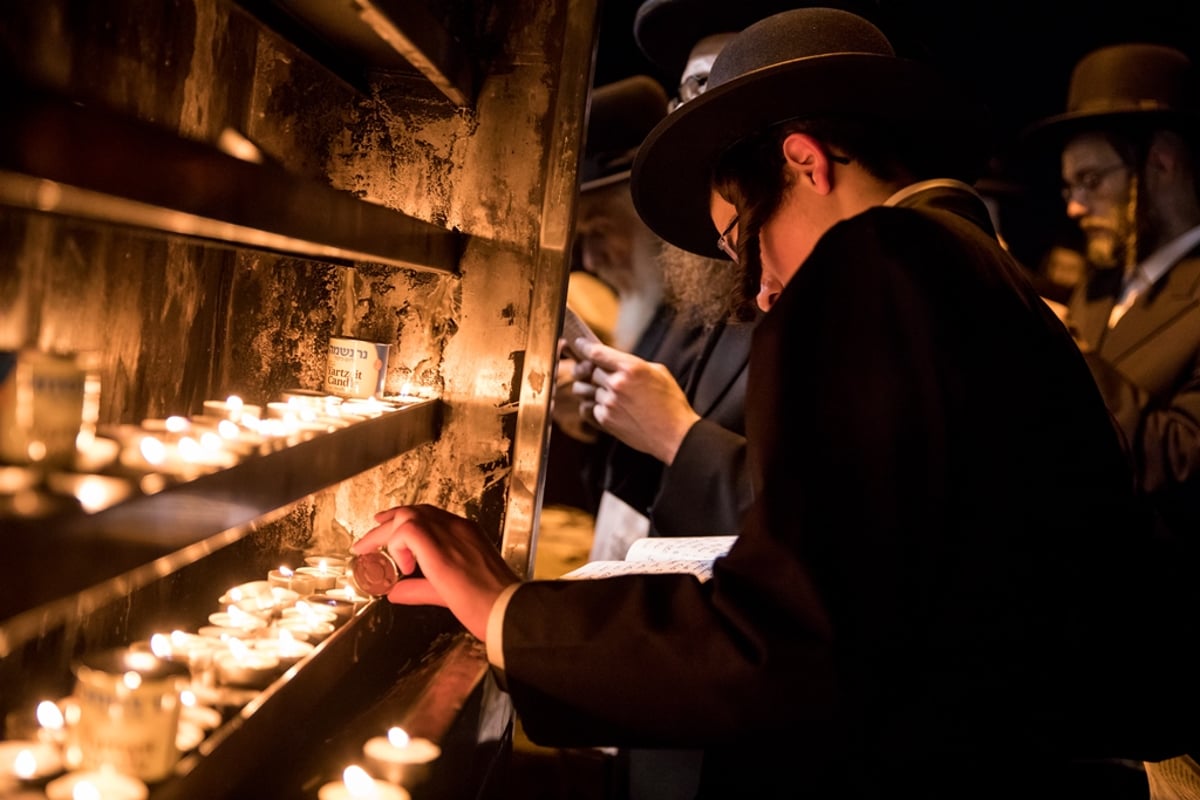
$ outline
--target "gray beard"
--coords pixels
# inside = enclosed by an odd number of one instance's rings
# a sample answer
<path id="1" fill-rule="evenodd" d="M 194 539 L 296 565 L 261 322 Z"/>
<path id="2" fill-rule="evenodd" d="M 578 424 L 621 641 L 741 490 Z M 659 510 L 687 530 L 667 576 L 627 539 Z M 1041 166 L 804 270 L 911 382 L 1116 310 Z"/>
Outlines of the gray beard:
<path id="1" fill-rule="evenodd" d="M 747 301 L 742 292 L 742 272 L 736 264 L 724 259 L 711 259 L 688 252 L 664 242 L 658 257 L 662 267 L 665 299 L 681 317 L 702 325 L 710 325 L 730 319 L 742 318 Z"/>

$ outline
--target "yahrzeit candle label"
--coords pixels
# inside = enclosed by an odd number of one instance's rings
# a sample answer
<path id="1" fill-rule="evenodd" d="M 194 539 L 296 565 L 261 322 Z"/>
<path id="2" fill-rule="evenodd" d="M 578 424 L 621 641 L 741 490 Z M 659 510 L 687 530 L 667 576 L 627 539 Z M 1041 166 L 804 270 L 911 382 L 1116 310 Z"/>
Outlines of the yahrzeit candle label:
<path id="1" fill-rule="evenodd" d="M 358 398 L 378 397 L 383 396 L 390 345 L 351 338 L 334 337 L 329 340 L 328 359 L 324 391 L 343 397 Z"/>

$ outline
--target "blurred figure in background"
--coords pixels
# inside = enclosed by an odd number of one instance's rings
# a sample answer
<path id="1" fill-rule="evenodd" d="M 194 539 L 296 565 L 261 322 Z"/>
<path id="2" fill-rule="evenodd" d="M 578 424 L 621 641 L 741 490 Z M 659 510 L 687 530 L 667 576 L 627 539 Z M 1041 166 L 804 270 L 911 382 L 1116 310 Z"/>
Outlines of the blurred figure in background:
<path id="1" fill-rule="evenodd" d="M 1068 216 L 1078 223 L 1086 243 L 1087 273 L 1070 298 L 1067 319 L 1126 442 L 1139 484 L 1173 531 L 1186 536 L 1200 536 L 1200 192 L 1197 155 L 1200 142 L 1200 107 L 1194 66 L 1180 50 L 1152 44 L 1122 44 L 1093 51 L 1078 62 L 1071 77 L 1066 112 L 1044 121 L 1030 130 L 1027 142 L 1037 148 L 1057 148 L 1061 154 L 1062 192 Z"/>
<path id="2" fill-rule="evenodd" d="M 1030 145 L 1060 149 L 1062 190 L 1068 216 L 1078 223 L 1086 242 L 1087 273 L 1070 298 L 1065 320 L 1075 336 L 1123 438 L 1140 490 L 1151 499 L 1170 535 L 1200 538 L 1200 96 L 1195 67 L 1183 52 L 1158 44 L 1128 43 L 1096 49 L 1076 63 L 1069 84 L 1066 111 L 1040 123 L 1029 132 Z M 1144 766 L 1152 797 L 1164 799 L 1200 798 L 1200 765 L 1191 754 Z M 1146 658 L 1155 658 L 1155 643 L 1151 641 Z"/>

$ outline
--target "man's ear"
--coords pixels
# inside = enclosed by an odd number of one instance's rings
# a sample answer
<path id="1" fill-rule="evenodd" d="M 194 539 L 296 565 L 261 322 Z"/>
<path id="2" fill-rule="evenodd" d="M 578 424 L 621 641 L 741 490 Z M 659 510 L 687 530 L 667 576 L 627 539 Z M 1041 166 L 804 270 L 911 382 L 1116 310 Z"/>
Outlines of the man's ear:
<path id="1" fill-rule="evenodd" d="M 783 141 L 782 151 L 787 168 L 793 172 L 794 185 L 813 190 L 822 195 L 828 194 L 831 190 L 831 166 L 827 151 L 816 139 L 809 135 L 797 132 L 788 135 Z"/>

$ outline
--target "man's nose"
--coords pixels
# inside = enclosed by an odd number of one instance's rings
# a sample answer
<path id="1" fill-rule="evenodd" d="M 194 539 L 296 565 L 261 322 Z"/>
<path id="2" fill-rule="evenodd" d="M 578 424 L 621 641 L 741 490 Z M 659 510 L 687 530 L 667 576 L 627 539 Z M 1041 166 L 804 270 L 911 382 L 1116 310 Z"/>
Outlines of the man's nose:
<path id="1" fill-rule="evenodd" d="M 764 281 L 760 283 L 760 290 L 756 298 L 757 305 L 761 310 L 765 312 L 770 310 L 777 300 L 781 292 L 782 287 L 772 281 Z"/>

